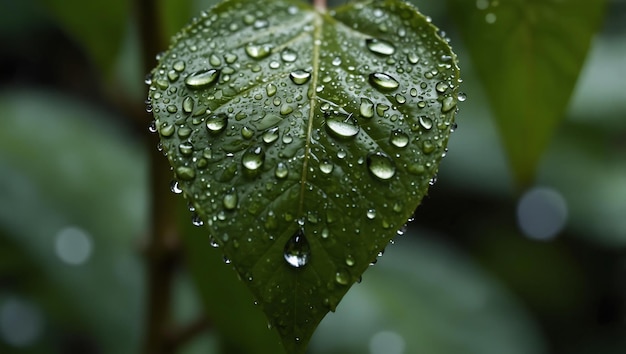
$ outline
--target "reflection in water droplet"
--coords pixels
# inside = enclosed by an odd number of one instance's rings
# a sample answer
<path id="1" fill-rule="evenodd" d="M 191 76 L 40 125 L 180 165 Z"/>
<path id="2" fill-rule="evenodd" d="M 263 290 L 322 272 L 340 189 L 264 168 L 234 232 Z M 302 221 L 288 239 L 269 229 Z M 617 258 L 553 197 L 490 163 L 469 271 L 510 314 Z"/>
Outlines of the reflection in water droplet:
<path id="1" fill-rule="evenodd" d="M 399 87 L 399 82 L 394 78 L 389 75 L 384 73 L 377 72 L 369 74 L 369 81 L 372 86 L 381 91 L 386 92 L 393 91 Z"/>
<path id="2" fill-rule="evenodd" d="M 265 158 L 265 153 L 262 147 L 258 146 L 254 146 L 247 149 L 244 153 L 242 157 L 242 164 L 247 170 L 254 171 L 258 169 L 263 165 Z"/>
<path id="3" fill-rule="evenodd" d="M 408 145 L 409 141 L 409 136 L 401 130 L 399 129 L 392 131 L 390 139 L 391 144 L 397 147 L 402 148 L 406 147 Z"/>
<path id="4" fill-rule="evenodd" d="M 350 115 L 345 115 L 333 114 L 326 117 L 326 126 L 330 133 L 337 137 L 344 138 L 348 138 L 356 136 L 359 132 L 360 128 L 356 120 Z"/>
<path id="5" fill-rule="evenodd" d="M 382 180 L 387 180 L 391 178 L 395 175 L 396 168 L 393 162 L 390 157 L 385 154 L 381 152 L 376 152 L 367 156 L 367 166 L 369 171 L 376 177 Z"/>
<path id="6" fill-rule="evenodd" d="M 228 117 L 225 113 L 220 113 L 209 116 L 206 121 L 206 126 L 209 132 L 212 133 L 217 133 L 221 132 L 225 129 L 227 125 Z"/>
<path id="7" fill-rule="evenodd" d="M 309 72 L 302 70 L 297 70 L 295 71 L 290 73 L 290 79 L 296 84 L 301 85 L 305 83 L 310 79 L 311 75 Z"/>
<path id="8" fill-rule="evenodd" d="M 374 105 L 372 101 L 366 98 L 361 98 L 361 103 L 359 109 L 360 115 L 365 118 L 372 118 L 374 114 Z"/>
<path id="9" fill-rule="evenodd" d="M 391 43 L 384 40 L 372 38 L 368 38 L 366 41 L 366 45 L 369 50 L 374 53 L 387 56 L 394 54 L 396 48 Z"/>
<path id="10" fill-rule="evenodd" d="M 286 178 L 288 174 L 288 168 L 286 164 L 282 162 L 279 162 L 276 167 L 275 172 L 275 176 L 280 179 Z"/>
<path id="11" fill-rule="evenodd" d="M 203 88 L 215 83 L 218 79 L 220 74 L 220 70 L 216 69 L 208 69 L 196 72 L 188 76 L 185 80 L 185 84 L 190 88 L 194 89 L 198 89 Z"/>
<path id="12" fill-rule="evenodd" d="M 311 252 L 309 244 L 306 238 L 302 229 L 300 229 L 289 239 L 285 245 L 283 254 L 285 259 L 288 264 L 295 268 L 300 268 L 305 266 L 309 261 Z"/>
<path id="13" fill-rule="evenodd" d="M 285 48 L 281 53 L 281 59 L 286 62 L 293 62 L 297 60 L 297 53 L 294 51 L 288 48 Z"/>
<path id="14" fill-rule="evenodd" d="M 269 129 L 263 134 L 262 138 L 265 143 L 269 144 L 275 142 L 279 137 L 279 128 L 277 127 L 273 127 Z"/>
<path id="15" fill-rule="evenodd" d="M 248 55 L 249 56 L 254 59 L 262 59 L 270 55 L 271 53 L 272 48 L 271 46 L 266 44 L 262 45 L 258 45 L 250 44 L 245 47 L 245 50 Z"/>

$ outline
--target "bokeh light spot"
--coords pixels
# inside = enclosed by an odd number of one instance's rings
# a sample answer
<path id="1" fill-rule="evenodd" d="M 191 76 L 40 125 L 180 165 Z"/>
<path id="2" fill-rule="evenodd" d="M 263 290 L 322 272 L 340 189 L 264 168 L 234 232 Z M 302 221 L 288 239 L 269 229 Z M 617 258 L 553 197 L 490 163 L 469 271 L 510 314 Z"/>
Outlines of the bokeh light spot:
<path id="1" fill-rule="evenodd" d="M 557 236 L 560 231 L 564 228 L 567 220 L 567 203 L 561 194 L 557 191 L 553 189 L 544 187 L 536 187 L 527 191 L 520 199 L 517 208 L 517 218 L 518 224 L 521 230 L 527 237 L 538 240 L 550 240 Z"/>
<path id="2" fill-rule="evenodd" d="M 56 236 L 55 245 L 56 255 L 65 263 L 71 265 L 80 265 L 85 263 L 91 255 L 92 251 L 92 245 L 91 236 L 86 231 L 74 226 L 68 226 L 68 227 L 61 229 Z"/>

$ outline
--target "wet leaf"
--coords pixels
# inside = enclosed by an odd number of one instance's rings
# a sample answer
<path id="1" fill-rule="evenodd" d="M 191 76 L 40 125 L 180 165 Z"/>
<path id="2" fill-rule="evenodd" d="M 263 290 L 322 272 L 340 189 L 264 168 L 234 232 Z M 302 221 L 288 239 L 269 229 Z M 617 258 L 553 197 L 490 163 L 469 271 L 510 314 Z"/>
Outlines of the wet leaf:
<path id="1" fill-rule="evenodd" d="M 564 114 L 589 48 L 592 37 L 599 27 L 606 1 L 565 0 L 561 1 L 480 1 L 449 0 L 451 12 L 459 25 L 462 36 L 488 95 L 513 172 L 518 185 L 522 187 L 532 183 L 538 163 Z"/>
<path id="2" fill-rule="evenodd" d="M 253 294 L 290 353 L 303 353 L 314 329 L 328 311 L 334 311 L 341 298 L 404 225 L 425 194 L 443 156 L 456 111 L 458 74 L 455 55 L 430 21 L 405 2 L 392 0 L 349 4 L 324 14 L 299 1 L 274 1 L 266 4 L 252 1 L 227 1 L 204 13 L 174 38 L 174 42 L 153 72 L 149 96 L 162 146 L 172 166 L 180 189 L 193 205 L 199 218 Z"/>

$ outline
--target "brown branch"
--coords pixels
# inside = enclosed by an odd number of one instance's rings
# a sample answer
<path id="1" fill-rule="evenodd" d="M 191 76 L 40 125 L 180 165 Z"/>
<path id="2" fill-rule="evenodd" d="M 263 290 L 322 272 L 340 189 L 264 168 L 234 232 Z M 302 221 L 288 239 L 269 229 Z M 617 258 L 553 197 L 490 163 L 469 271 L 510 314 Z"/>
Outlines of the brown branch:
<path id="1" fill-rule="evenodd" d="M 166 354 L 173 353 L 176 349 L 168 344 L 168 331 L 171 327 L 172 319 L 171 310 L 172 306 L 172 285 L 179 258 L 179 238 L 177 232 L 176 207 L 177 203 L 174 194 L 169 192 L 169 186 L 172 176 L 166 159 L 156 148 L 159 139 L 155 134 L 145 139 L 150 153 L 150 194 L 149 208 L 150 226 L 146 256 L 146 301 L 145 328 L 143 348 L 143 354 Z M 165 43 L 160 24 L 161 17 L 158 11 L 158 2 L 154 0 L 135 0 L 135 14 L 139 27 L 143 68 L 146 73 L 156 64 L 155 57 L 157 53 L 165 49 Z M 145 112 L 140 112 L 144 116 L 147 127 L 152 118 Z M 138 117 L 136 122 L 142 118 Z"/>

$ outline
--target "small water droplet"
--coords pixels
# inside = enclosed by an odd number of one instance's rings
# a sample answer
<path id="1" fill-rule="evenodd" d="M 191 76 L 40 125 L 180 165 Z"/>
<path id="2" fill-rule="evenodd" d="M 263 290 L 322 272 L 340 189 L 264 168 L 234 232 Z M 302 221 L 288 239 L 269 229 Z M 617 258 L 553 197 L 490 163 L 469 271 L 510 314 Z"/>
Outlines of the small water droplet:
<path id="1" fill-rule="evenodd" d="M 359 109 L 360 115 L 365 118 L 372 118 L 374 114 L 374 105 L 372 101 L 366 98 L 361 98 L 361 103 Z"/>
<path id="2" fill-rule="evenodd" d="M 262 147 L 258 146 L 254 146 L 247 149 L 244 153 L 242 157 L 242 164 L 247 170 L 252 171 L 258 170 L 263 164 L 265 159 L 265 152 Z"/>
<path id="3" fill-rule="evenodd" d="M 427 130 L 430 130 L 433 126 L 433 120 L 428 117 L 424 116 L 420 116 L 419 118 L 419 122 L 422 127 Z"/>
<path id="4" fill-rule="evenodd" d="M 175 194 L 180 194 L 184 191 L 180 188 L 179 182 L 177 180 L 173 180 L 170 184 L 170 190 Z"/>
<path id="5" fill-rule="evenodd" d="M 390 139 L 391 144 L 399 148 L 403 148 L 407 146 L 410 140 L 408 135 L 398 128 L 397 130 L 393 130 L 391 134 Z"/>
<path id="6" fill-rule="evenodd" d="M 279 128 L 277 127 L 272 127 L 265 131 L 265 132 L 262 137 L 263 141 L 268 144 L 275 142 L 279 137 Z"/>
<path id="7" fill-rule="evenodd" d="M 186 66 L 184 61 L 182 60 L 176 60 L 178 61 L 174 62 L 172 67 L 175 71 L 180 72 L 184 71 L 184 70 Z"/>
<path id="8" fill-rule="evenodd" d="M 340 270 L 336 272 L 335 279 L 338 284 L 343 285 L 348 285 L 350 281 L 350 277 L 349 273 L 345 270 Z"/>
<path id="9" fill-rule="evenodd" d="M 397 103 L 400 104 L 404 104 L 406 101 L 406 97 L 400 94 L 396 94 L 395 98 Z"/>
<path id="10" fill-rule="evenodd" d="M 449 86 L 447 83 L 443 82 L 438 82 L 435 87 L 437 92 L 441 94 L 445 93 Z"/>
<path id="11" fill-rule="evenodd" d="M 333 59 L 331 63 L 333 66 L 337 66 L 341 65 L 342 61 L 341 57 L 338 57 L 338 56 L 334 58 Z"/>
<path id="12" fill-rule="evenodd" d="M 283 254 L 285 259 L 288 264 L 295 268 L 300 268 L 305 266 L 309 261 L 311 252 L 309 244 L 306 238 L 302 229 L 300 229 L 289 239 L 285 245 Z"/>
<path id="13" fill-rule="evenodd" d="M 302 70 L 297 70 L 290 73 L 290 78 L 295 84 L 300 85 L 301 85 L 309 81 L 311 75 L 309 72 Z"/>
<path id="14" fill-rule="evenodd" d="M 248 55 L 249 56 L 254 59 L 262 59 L 270 55 L 271 54 L 272 46 L 271 46 L 267 44 L 261 45 L 250 44 L 245 47 L 245 50 Z"/>
<path id="15" fill-rule="evenodd" d="M 226 210 L 233 210 L 237 207 L 238 201 L 238 196 L 234 188 L 233 188 L 224 195 L 223 200 L 223 205 Z"/>
<path id="16" fill-rule="evenodd" d="M 333 171 L 334 167 L 334 165 L 328 160 L 322 160 L 320 163 L 319 168 L 321 172 L 325 174 L 329 174 Z"/>
<path id="17" fill-rule="evenodd" d="M 373 175 L 379 179 L 384 180 L 388 180 L 394 176 L 396 171 L 396 167 L 390 157 L 385 154 L 381 152 L 378 152 L 367 155 L 367 165 L 368 169 Z"/>
<path id="18" fill-rule="evenodd" d="M 178 145 L 179 151 L 182 155 L 187 156 L 191 155 L 193 152 L 193 145 L 189 142 L 182 142 L 182 143 Z"/>
<path id="19" fill-rule="evenodd" d="M 399 83 L 396 79 L 389 75 L 384 73 L 377 72 L 369 74 L 369 81 L 372 86 L 381 91 L 386 92 L 393 91 L 399 87 Z"/>
<path id="20" fill-rule="evenodd" d="M 366 214 L 367 218 L 371 220 L 373 220 L 376 216 L 376 210 L 374 209 L 368 209 L 368 210 Z"/>
<path id="21" fill-rule="evenodd" d="M 193 226 L 199 227 L 204 225 L 204 223 L 200 216 L 199 215 L 194 213 L 192 216 L 191 221 Z"/>
<path id="22" fill-rule="evenodd" d="M 206 123 L 207 130 L 211 133 L 217 133 L 221 132 L 226 128 L 228 119 L 228 115 L 224 113 L 219 113 L 210 116 L 207 118 Z"/>
<path id="23" fill-rule="evenodd" d="M 250 128 L 246 126 L 243 126 L 241 130 L 241 134 L 244 139 L 251 139 L 254 135 L 254 131 Z"/>
<path id="24" fill-rule="evenodd" d="M 190 75 L 185 79 L 185 83 L 189 88 L 194 89 L 198 89 L 206 87 L 212 84 L 216 83 L 220 75 L 220 69 L 207 69 L 205 70 L 198 71 Z"/>
<path id="25" fill-rule="evenodd" d="M 389 56 L 395 53 L 395 46 L 389 42 L 381 39 L 372 38 L 368 38 L 366 41 L 366 45 L 369 50 L 374 53 L 380 55 Z"/>
<path id="26" fill-rule="evenodd" d="M 352 255 L 348 255 L 345 260 L 346 265 L 350 266 L 351 267 L 355 265 L 355 260 L 353 256 Z"/>
<path id="27" fill-rule="evenodd" d="M 433 152 L 435 150 L 435 146 L 432 142 L 431 140 L 424 140 L 422 144 L 422 150 L 425 154 L 429 154 Z"/>
<path id="28" fill-rule="evenodd" d="M 194 106 L 194 99 L 189 96 L 183 100 L 182 107 L 183 111 L 188 114 L 192 113 Z"/>
<path id="29" fill-rule="evenodd" d="M 280 179 L 286 178 L 288 174 L 288 168 L 286 164 L 282 162 L 279 162 L 276 167 L 275 172 L 275 176 Z"/>
<path id="30" fill-rule="evenodd" d="M 297 59 L 297 53 L 294 51 L 288 48 L 285 48 L 281 53 L 281 59 L 286 62 L 290 63 L 291 62 L 295 62 Z"/>
<path id="31" fill-rule="evenodd" d="M 359 132 L 360 128 L 356 120 L 351 115 L 331 114 L 326 117 L 326 126 L 330 133 L 337 137 L 342 138 L 348 138 L 356 136 Z"/>
<path id="32" fill-rule="evenodd" d="M 459 92 L 457 96 L 457 100 L 460 102 L 462 102 L 466 101 L 467 97 L 465 93 L 461 92 Z"/>
<path id="33" fill-rule="evenodd" d="M 444 113 L 446 113 L 450 111 L 455 108 L 457 103 L 453 96 L 449 96 L 445 98 L 444 99 L 442 102 L 441 112 Z"/>
<path id="34" fill-rule="evenodd" d="M 212 54 L 209 58 L 209 63 L 214 67 L 218 67 L 222 64 L 220 58 L 214 54 Z"/>

